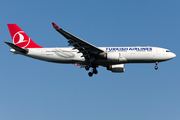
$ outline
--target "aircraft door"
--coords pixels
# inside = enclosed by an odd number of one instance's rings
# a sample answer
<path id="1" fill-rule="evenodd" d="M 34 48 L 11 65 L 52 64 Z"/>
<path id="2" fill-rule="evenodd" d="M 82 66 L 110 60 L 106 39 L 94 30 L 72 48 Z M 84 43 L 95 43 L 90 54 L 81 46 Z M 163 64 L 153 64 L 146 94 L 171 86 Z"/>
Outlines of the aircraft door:
<path id="1" fill-rule="evenodd" d="M 128 61 L 126 59 L 126 58 L 123 57 L 121 53 L 119 53 L 119 61 L 124 62 Z"/>
<path id="2" fill-rule="evenodd" d="M 45 55 L 45 49 L 42 49 L 41 51 L 41 55 Z"/>

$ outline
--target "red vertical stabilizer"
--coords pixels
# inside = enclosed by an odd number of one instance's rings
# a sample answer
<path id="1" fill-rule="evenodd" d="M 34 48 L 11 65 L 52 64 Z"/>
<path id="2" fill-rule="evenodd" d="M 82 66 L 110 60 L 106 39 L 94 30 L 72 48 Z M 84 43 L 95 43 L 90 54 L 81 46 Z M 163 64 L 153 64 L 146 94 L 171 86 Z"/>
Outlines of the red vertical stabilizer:
<path id="1" fill-rule="evenodd" d="M 34 42 L 30 39 L 32 38 L 29 38 L 23 30 L 20 29 L 22 28 L 20 28 L 15 24 L 7 24 L 12 38 L 14 44 L 20 47 L 25 48 L 44 48 L 38 45 Z"/>

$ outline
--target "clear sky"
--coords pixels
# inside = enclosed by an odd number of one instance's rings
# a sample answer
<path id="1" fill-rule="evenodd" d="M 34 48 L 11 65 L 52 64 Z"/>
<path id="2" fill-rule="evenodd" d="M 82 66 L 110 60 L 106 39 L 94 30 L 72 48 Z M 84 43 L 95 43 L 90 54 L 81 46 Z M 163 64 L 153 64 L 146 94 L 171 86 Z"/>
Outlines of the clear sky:
<path id="1" fill-rule="evenodd" d="M 180 40 L 180 0 L 64 0 L 47 0 L 43 1 L 27 0 L 0 0 L 0 41 L 1 56 L 0 71 L 0 120 L 180 120 L 180 74 L 179 70 L 180 66 L 179 50 Z M 102 47 L 109 46 L 155 46 L 169 49 L 177 55 L 173 60 L 160 63 L 157 72 L 154 68 L 155 64 L 125 64 L 125 73 L 113 73 L 102 67 L 98 68 L 99 73 L 90 78 L 85 70 L 73 65 L 58 64 L 45 62 L 29 58 L 19 55 L 14 55 L 9 51 L 10 47 L 5 44 L 4 41 L 12 42 L 7 25 L 9 23 L 15 23 L 21 27 L 36 43 L 44 47 L 64 47 L 68 46 L 67 40 L 52 28 L 51 22 L 54 22 L 62 28 L 84 40 L 96 46 Z"/>

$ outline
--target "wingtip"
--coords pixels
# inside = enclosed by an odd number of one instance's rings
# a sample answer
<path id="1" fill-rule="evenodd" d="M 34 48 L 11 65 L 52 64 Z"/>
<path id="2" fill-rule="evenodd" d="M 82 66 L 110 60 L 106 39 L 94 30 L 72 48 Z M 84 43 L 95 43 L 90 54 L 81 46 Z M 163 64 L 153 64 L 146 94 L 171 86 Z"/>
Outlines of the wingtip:
<path id="1" fill-rule="evenodd" d="M 57 26 L 53 21 L 52 24 L 55 29 L 59 28 L 59 26 Z"/>

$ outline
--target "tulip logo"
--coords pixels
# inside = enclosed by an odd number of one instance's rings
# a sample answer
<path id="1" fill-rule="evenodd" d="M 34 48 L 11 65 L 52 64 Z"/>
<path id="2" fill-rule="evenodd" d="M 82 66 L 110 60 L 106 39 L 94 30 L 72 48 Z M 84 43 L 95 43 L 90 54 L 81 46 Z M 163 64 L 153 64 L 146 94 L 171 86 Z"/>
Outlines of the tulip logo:
<path id="1" fill-rule="evenodd" d="M 25 48 L 30 42 L 30 38 L 22 31 L 18 31 L 20 32 L 15 33 L 13 37 L 13 43 L 20 47 L 24 47 Z"/>

